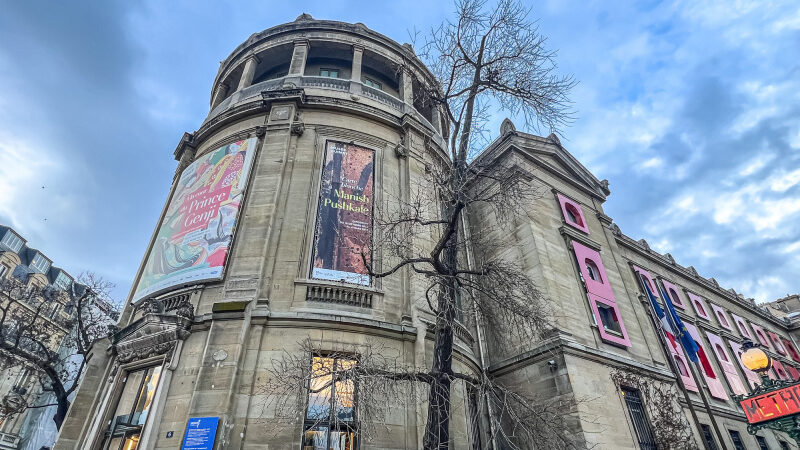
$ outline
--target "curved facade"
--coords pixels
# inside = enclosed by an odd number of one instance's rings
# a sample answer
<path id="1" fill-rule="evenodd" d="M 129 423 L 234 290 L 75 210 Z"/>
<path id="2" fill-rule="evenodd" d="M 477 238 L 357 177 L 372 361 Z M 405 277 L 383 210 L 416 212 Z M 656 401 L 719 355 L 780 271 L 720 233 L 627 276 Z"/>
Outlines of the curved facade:
<path id="1" fill-rule="evenodd" d="M 357 259 L 345 254 L 357 245 L 370 250 L 373 209 L 409 195 L 410 186 L 421 185 L 425 167 L 445 159 L 438 112 L 413 99 L 414 87 L 433 80 L 408 45 L 402 46 L 360 24 L 313 20 L 305 15 L 292 22 L 253 35 L 222 62 L 212 90 L 209 115 L 195 133 L 185 134 L 174 154 L 179 163 L 173 186 L 108 354 L 96 358 L 76 403 L 87 409 L 92 421 L 68 423 L 57 444 L 66 448 L 124 448 L 134 441 L 142 448 L 179 448 L 190 417 L 218 417 L 217 448 L 299 448 L 305 431 L 302 423 L 275 433 L 275 419 L 257 385 L 266 379 L 273 359 L 300 350 L 300 344 L 310 339 L 324 351 L 351 348 L 367 341 L 396 354 L 403 365 L 426 366 L 426 314 L 413 305 L 424 290 L 408 274 L 371 281 Z M 408 411 L 387 412 L 384 431 L 360 448 L 417 448 L 424 422 L 414 404 Z M 466 329 L 461 331 L 457 364 L 478 371 Z M 469 445 L 463 419 L 453 421 L 456 443 Z M 370 255 L 378 268 L 383 255 L 378 247 Z M 215 265 L 224 270 L 221 276 L 212 272 Z M 422 235 L 417 245 L 429 245 Z M 204 189 L 196 188 L 208 176 Z"/>
<path id="2" fill-rule="evenodd" d="M 209 114 L 196 132 L 185 134 L 174 153 L 178 164 L 172 189 L 138 273 L 119 327 L 104 345 L 98 345 L 55 448 L 62 449 L 180 448 L 185 436 L 204 430 L 216 440 L 213 448 L 354 448 L 419 449 L 426 414 L 424 398 L 386 404 L 376 421 L 382 430 L 356 442 L 340 433 L 338 442 L 306 437 L 320 435 L 304 421 L 311 401 L 301 393 L 287 400 L 300 419 L 287 424 L 270 405 L 276 394 L 263 388 L 272 376 L 271 368 L 286 355 L 313 360 L 301 343 L 311 340 L 320 352 L 354 352 L 372 345 L 405 367 L 429 367 L 434 319 L 424 299 L 425 283 L 404 271 L 375 281 L 366 276 L 365 263 L 388 268 L 391 258 L 381 250 L 373 223 L 375 210 L 390 210 L 426 183 L 426 173 L 445 160 L 446 122 L 414 92 L 435 82 L 408 45 L 400 45 L 360 24 L 315 20 L 307 15 L 253 35 L 222 62 L 211 91 Z M 519 132 L 506 119 L 496 140 L 478 158 L 486 167 L 511 168 L 543 193 L 523 207 L 510 230 L 497 226 L 491 213 L 476 206 L 468 211 L 464 230 L 492 234 L 500 244 L 484 248 L 476 240 L 473 257 L 500 255 L 523 268 L 548 300 L 552 326 L 537 342 L 515 342 L 501 346 L 481 338 L 497 331 L 468 324 L 456 328 L 455 364 L 460 372 L 484 373 L 550 405 L 562 405 L 571 433 L 598 449 L 649 449 L 660 445 L 655 424 L 671 406 L 679 427 L 666 434 L 683 433 L 688 440 L 728 448 L 797 448 L 784 433 L 762 430 L 749 436 L 744 414 L 734 398 L 757 384 L 757 375 L 734 362 L 745 340 L 758 340 L 776 359 L 774 378 L 800 381 L 800 353 L 795 342 L 800 326 L 797 316 L 778 317 L 744 297 L 624 234 L 602 208 L 611 191 L 574 158 L 554 135 L 545 138 Z M 495 433 L 512 425 L 478 416 L 485 401 L 454 384 L 450 448 L 505 448 Z M 639 280 L 664 288 L 693 337 L 703 346 L 703 373 L 692 369 L 679 345 L 667 347 Z M 676 395 L 659 402 L 635 379 L 668 385 Z M 412 244 L 423 249 L 432 246 L 432 236 L 416 235 Z M 521 448 L 536 448 L 536 443 L 517 442 Z"/>

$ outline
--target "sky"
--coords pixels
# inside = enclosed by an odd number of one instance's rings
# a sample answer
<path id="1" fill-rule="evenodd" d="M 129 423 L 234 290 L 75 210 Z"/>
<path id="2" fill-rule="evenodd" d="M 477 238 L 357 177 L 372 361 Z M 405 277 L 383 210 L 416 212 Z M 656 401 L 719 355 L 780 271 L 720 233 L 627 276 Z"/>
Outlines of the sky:
<path id="1" fill-rule="evenodd" d="M 796 2 L 738 1 L 615 2 L 566 0 L 531 2 L 531 12 L 551 49 L 558 50 L 559 73 L 572 74 L 579 83 L 572 93 L 577 119 L 563 131 L 562 144 L 600 179 L 608 179 L 612 193 L 603 207 L 628 236 L 646 239 L 655 250 L 671 253 L 679 263 L 761 302 L 800 292 L 800 103 L 800 8 Z M 305 11 L 315 18 L 361 23 L 402 43 L 416 32 L 423 34 L 453 13 L 452 3 L 410 0 L 386 2 L 287 1 L 219 2 L 189 1 L 95 2 L 85 3 L 0 0 L 0 223 L 12 226 L 53 261 L 73 274 L 91 270 L 117 285 L 113 296 L 124 302 L 164 203 L 177 165 L 172 155 L 183 133 L 195 131 L 208 113 L 210 89 L 220 62 L 250 34 L 292 20 Z M 506 114 L 497 111 L 496 127 Z"/>

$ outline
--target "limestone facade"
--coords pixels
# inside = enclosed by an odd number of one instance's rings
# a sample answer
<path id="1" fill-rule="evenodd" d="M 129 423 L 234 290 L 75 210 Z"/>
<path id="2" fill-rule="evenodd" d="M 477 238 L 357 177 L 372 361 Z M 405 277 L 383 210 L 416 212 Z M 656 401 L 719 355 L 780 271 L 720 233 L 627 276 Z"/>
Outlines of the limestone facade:
<path id="1" fill-rule="evenodd" d="M 116 332 L 97 352 L 54 448 L 115 449 L 134 443 L 140 448 L 179 449 L 190 418 L 219 417 L 215 448 L 304 448 L 302 423 L 288 431 L 275 425 L 277 420 L 257 386 L 270 376 L 267 368 L 283 354 L 300 352 L 300 343 L 310 338 L 332 350 L 374 342 L 406 364 L 422 367 L 431 359 L 431 315 L 424 303 L 424 285 L 405 272 L 364 286 L 316 279 L 310 276 L 316 216 L 326 142 L 335 140 L 374 150 L 375 205 L 386 205 L 394 198 L 407 198 L 414 186 L 422 184 L 430 167 L 446 159 L 444 140 L 448 129 L 440 113 L 414 96 L 414 86 L 435 82 L 408 45 L 400 45 L 362 25 L 318 20 L 305 16 L 253 35 L 222 62 L 211 92 L 211 112 L 197 131 L 185 134 L 175 151 L 176 177 L 196 159 L 224 145 L 249 138 L 257 139 L 255 158 L 222 281 L 182 285 L 136 302 L 128 301 Z M 456 332 L 456 365 L 465 373 L 486 371 L 545 399 L 571 396 L 588 399 L 575 410 L 574 428 L 599 449 L 647 448 L 639 441 L 626 400 L 609 375 L 613 369 L 634 368 L 664 382 L 677 383 L 671 368 L 635 274 L 638 270 L 673 287 L 683 319 L 696 328 L 716 377 L 693 381 L 710 398 L 712 417 L 707 416 L 697 393 L 688 394 L 703 424 L 718 423 L 726 448 L 734 448 L 732 431 L 738 433 L 746 448 L 758 448 L 730 394 L 751 377 L 734 361 L 736 345 L 761 330 L 782 366 L 783 376 L 797 378 L 796 327 L 744 298 L 623 234 L 602 209 L 610 191 L 607 182 L 598 180 L 565 150 L 556 136 L 545 138 L 518 132 L 510 122 L 504 122 L 501 135 L 479 158 L 514 163 L 541 191 L 505 238 L 507 246 L 495 249 L 525 268 L 549 300 L 553 327 L 538 343 L 491 349 L 471 323 Z M 419 449 L 424 425 L 424 406 L 419 404 L 385 414 L 385 431 L 357 448 Z M 492 444 L 485 420 L 478 431 L 471 429 L 467 394 L 456 389 L 451 448 L 474 448 L 478 434 L 484 447 Z M 133 378 L 147 388 L 147 409 L 136 425 L 114 435 L 115 411 Z M 761 432 L 770 448 L 797 448 L 784 434 Z M 491 215 L 470 210 L 468 228 L 492 228 Z M 418 247 L 430 246 L 430 236 L 416 236 Z M 381 265 L 381 248 L 375 248 L 374 260 Z M 145 261 L 157 240 L 154 232 Z M 135 286 L 145 268 L 144 262 L 134 280 Z M 730 365 L 717 360 L 724 354 Z"/>

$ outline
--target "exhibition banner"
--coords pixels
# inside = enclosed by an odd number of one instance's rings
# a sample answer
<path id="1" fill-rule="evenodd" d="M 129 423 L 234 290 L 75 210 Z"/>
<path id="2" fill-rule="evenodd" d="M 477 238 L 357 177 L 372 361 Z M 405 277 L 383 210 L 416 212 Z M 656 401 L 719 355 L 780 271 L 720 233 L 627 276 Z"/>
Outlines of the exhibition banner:
<path id="1" fill-rule="evenodd" d="M 227 145 L 205 154 L 198 158 L 182 172 L 160 227 L 135 293 L 132 300 L 136 301 L 173 287 L 221 278 L 227 257 L 239 210 L 241 206 L 256 145 L 257 138 L 251 138 Z"/>
<path id="2" fill-rule="evenodd" d="M 371 261 L 374 184 L 374 151 L 360 146 L 334 141 L 327 141 L 323 163 L 313 254 L 312 278 L 339 281 L 369 286 L 370 282 L 367 266 Z"/>

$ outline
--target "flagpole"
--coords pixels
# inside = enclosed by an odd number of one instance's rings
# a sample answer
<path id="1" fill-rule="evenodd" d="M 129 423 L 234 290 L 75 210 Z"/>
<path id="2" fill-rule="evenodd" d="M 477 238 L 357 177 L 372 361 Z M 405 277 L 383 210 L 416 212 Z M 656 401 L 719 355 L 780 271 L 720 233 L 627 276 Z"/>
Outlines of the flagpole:
<path id="1" fill-rule="evenodd" d="M 652 305 L 648 297 L 648 303 L 650 306 L 648 309 L 648 316 L 657 332 L 659 342 L 666 355 L 666 358 L 671 370 L 675 374 L 684 397 L 689 409 L 702 443 L 706 450 L 713 450 L 705 440 L 703 431 L 692 401 L 688 394 L 688 392 L 669 348 L 669 343 L 666 339 L 666 334 L 661 324 L 660 320 L 656 320 Z M 640 274 L 637 277 L 645 295 L 647 291 L 644 285 Z"/>
<path id="2" fill-rule="evenodd" d="M 672 305 L 669 298 L 664 299 L 665 304 L 669 302 L 668 308 L 669 310 L 668 320 L 672 318 L 672 325 L 676 328 L 676 332 L 680 333 L 678 337 L 681 342 L 680 348 L 682 353 L 690 363 L 688 368 L 698 383 L 698 393 L 703 403 L 714 431 L 723 450 L 727 450 L 723 436 L 713 415 L 709 404 L 704 392 L 703 386 L 704 382 L 704 378 L 699 377 L 699 373 L 694 370 L 693 359 L 698 359 L 689 357 L 688 352 L 683 344 L 682 334 L 689 331 L 685 327 L 681 328 L 677 323 L 680 318 Z M 669 296 L 667 288 L 659 288 L 662 296 Z M 699 343 L 695 342 L 695 346 L 699 347 Z M 672 317 L 673 313 L 678 317 Z M 699 366 L 699 360 L 695 364 Z M 694 340 L 691 334 L 688 335 Z"/>

